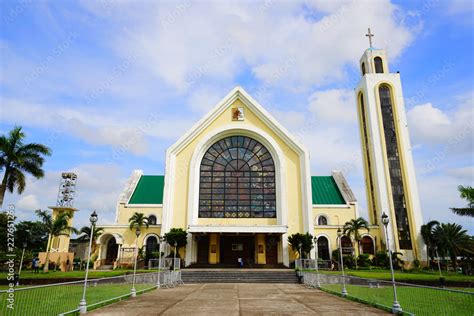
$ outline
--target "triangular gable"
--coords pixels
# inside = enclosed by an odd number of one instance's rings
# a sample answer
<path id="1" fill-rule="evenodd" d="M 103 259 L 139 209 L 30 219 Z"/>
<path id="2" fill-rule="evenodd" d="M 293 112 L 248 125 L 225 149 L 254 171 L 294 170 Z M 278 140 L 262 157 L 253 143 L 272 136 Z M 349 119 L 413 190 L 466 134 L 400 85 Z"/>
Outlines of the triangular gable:
<path id="1" fill-rule="evenodd" d="M 177 153 L 187 146 L 191 142 L 218 117 L 237 100 L 239 100 L 246 106 L 276 134 L 288 145 L 299 154 L 306 154 L 308 153 L 305 147 L 290 134 L 288 130 L 281 125 L 268 111 L 255 100 L 241 87 L 237 86 L 228 94 L 209 112 L 190 129 L 168 149 L 169 153 Z"/>

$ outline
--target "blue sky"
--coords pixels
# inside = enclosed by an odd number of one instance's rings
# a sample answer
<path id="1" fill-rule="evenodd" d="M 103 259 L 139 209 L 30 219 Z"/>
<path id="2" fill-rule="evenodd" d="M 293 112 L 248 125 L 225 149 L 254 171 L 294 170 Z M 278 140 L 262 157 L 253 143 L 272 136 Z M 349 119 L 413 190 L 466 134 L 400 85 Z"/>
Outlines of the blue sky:
<path id="1" fill-rule="evenodd" d="M 368 44 L 365 34 L 369 25 L 375 35 L 374 46 L 388 50 L 391 70 L 401 74 L 424 220 L 435 219 L 460 223 L 474 233 L 474 220 L 452 215 L 448 207 L 464 205 L 456 190 L 457 184 L 473 185 L 473 7 L 471 1 L 379 1 L 229 2 L 223 3 L 179 1 L 168 2 L 99 0 L 95 1 L 2 1 L 0 37 L 0 132 L 5 133 L 15 125 L 23 126 L 29 141 L 45 143 L 53 149 L 53 155 L 45 163 L 46 177 L 40 180 L 30 180 L 23 195 L 7 194 L 6 203 L 15 203 L 19 219 L 33 219 L 32 210 L 55 204 L 60 171 L 78 172 L 77 227 L 85 223 L 91 210 L 97 209 L 102 223 L 113 222 L 117 198 L 132 170 L 143 169 L 146 174 L 163 174 L 166 149 L 236 85 L 242 86 L 311 150 L 312 175 L 328 175 L 333 168 L 343 170 L 360 203 L 362 216 L 367 216 L 353 88 L 359 80 L 358 61 Z"/>

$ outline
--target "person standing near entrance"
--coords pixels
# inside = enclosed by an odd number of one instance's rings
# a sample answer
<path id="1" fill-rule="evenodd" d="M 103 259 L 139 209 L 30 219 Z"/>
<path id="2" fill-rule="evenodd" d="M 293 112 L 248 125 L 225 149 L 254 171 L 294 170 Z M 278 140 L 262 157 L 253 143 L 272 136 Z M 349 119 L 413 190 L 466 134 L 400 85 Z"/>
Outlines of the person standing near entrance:
<path id="1" fill-rule="evenodd" d="M 238 257 L 238 262 L 239 268 L 242 268 L 243 266 L 243 259 L 240 257 Z"/>

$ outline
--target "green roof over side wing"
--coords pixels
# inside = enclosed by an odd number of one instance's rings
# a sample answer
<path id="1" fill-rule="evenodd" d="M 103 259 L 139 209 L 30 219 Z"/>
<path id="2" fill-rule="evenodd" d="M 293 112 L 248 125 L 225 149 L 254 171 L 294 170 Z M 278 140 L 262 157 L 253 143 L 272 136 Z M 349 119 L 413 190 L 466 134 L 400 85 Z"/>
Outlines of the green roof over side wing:
<path id="1" fill-rule="evenodd" d="M 342 205 L 346 204 L 346 203 L 333 177 L 331 176 L 311 176 L 312 192 L 312 199 L 313 205 Z"/>
<path id="2" fill-rule="evenodd" d="M 163 204 L 164 180 L 164 176 L 148 175 L 142 175 L 130 199 L 129 204 Z M 312 205 L 345 205 L 346 203 L 333 177 L 331 176 L 311 176 L 312 192 Z"/>
<path id="3" fill-rule="evenodd" d="M 163 204 L 164 180 L 164 176 L 148 175 L 142 175 L 130 199 L 129 204 Z"/>

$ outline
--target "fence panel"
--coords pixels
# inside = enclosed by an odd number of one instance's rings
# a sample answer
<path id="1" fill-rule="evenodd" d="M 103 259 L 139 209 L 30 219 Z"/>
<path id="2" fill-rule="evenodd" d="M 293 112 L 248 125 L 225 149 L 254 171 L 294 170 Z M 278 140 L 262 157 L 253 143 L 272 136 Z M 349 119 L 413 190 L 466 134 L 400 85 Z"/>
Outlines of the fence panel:
<path id="1" fill-rule="evenodd" d="M 403 312 L 416 315 L 474 315 L 474 293 L 449 289 L 417 285 L 399 282 L 395 282 L 397 293 L 397 298 L 402 308 Z M 386 309 L 391 310 L 394 300 L 394 296 L 393 285 L 391 281 L 361 278 L 350 276 L 345 276 L 344 279 L 348 297 L 363 301 L 369 304 Z M 317 288 L 337 294 L 341 294 L 343 286 L 343 277 L 339 274 L 332 274 L 318 273 L 311 271 L 302 272 L 303 278 L 303 282 L 308 286 Z"/>
<path id="2" fill-rule="evenodd" d="M 69 282 L 20 288 L 16 288 L 13 293 L 6 290 L 0 290 L 0 315 L 35 315 L 42 316 L 64 314 L 78 311 L 78 306 L 83 294 L 84 281 Z M 111 277 L 96 279 L 89 279 L 87 283 L 86 300 L 88 309 L 96 308 L 107 303 L 126 298 L 130 296 L 133 280 L 133 275 L 129 274 L 123 276 Z M 155 288 L 158 280 L 158 272 L 137 274 L 135 280 L 135 287 L 137 294 Z M 10 302 L 12 302 L 13 309 L 8 308 Z M 13 301 L 7 301 L 10 297 Z M 176 280 L 172 280 L 177 284 Z"/>

